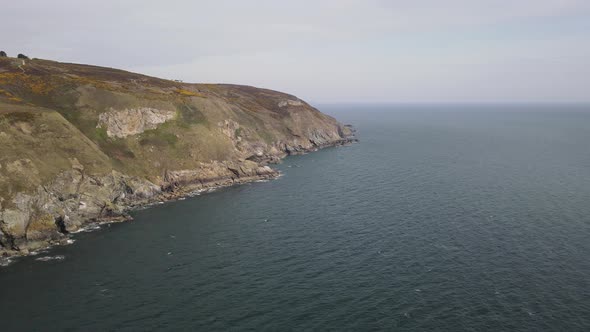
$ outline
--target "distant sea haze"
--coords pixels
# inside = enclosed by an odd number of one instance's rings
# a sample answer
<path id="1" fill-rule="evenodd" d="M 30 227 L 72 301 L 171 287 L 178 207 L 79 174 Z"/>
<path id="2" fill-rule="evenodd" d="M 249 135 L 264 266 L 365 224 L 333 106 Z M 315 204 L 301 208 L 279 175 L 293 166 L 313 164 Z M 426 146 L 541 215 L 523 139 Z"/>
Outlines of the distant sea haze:
<path id="1" fill-rule="evenodd" d="M 321 105 L 317 108 L 357 127 L 360 143 L 287 158 L 277 167 L 284 174 L 279 179 L 234 187 L 134 212 L 135 222 L 103 226 L 100 231 L 77 234 L 74 243 L 27 258 L 0 270 L 0 311 L 3 331 L 67 330 L 75 331 L 200 330 L 340 330 L 557 331 L 590 331 L 590 107 L 579 105 L 354 105 Z"/>

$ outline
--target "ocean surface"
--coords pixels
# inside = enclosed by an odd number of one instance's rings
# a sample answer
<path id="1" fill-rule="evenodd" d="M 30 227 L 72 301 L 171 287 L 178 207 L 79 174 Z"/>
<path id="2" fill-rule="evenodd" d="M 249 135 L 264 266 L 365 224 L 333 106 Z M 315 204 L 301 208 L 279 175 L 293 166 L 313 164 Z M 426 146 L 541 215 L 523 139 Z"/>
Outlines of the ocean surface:
<path id="1" fill-rule="evenodd" d="M 510 331 L 590 331 L 590 107 L 548 105 L 372 105 L 319 105 L 320 109 L 358 128 L 360 143 L 287 158 L 278 168 L 284 175 L 276 180 L 227 188 L 181 201 L 171 202 L 133 213 L 135 222 L 102 226 L 100 231 L 76 234 L 72 245 L 59 247 L 33 257 L 24 258 L 0 270 L 0 330 L 9 331 L 276 330 Z"/>

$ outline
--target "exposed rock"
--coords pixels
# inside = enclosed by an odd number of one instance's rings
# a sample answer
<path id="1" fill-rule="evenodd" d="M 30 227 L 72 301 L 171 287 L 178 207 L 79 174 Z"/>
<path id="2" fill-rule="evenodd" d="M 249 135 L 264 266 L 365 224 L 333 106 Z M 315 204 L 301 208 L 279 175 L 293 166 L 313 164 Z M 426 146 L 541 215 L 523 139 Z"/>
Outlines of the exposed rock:
<path id="1" fill-rule="evenodd" d="M 92 222 L 129 220 L 128 210 L 157 201 L 174 199 L 198 190 L 276 177 L 280 173 L 266 165 L 279 162 L 286 155 L 310 152 L 323 147 L 344 144 L 355 140 L 353 128 L 339 124 L 335 119 L 320 112 L 296 97 L 279 92 L 239 85 L 185 84 L 112 69 L 39 60 L 27 63 L 27 76 L 11 61 L 0 59 L 0 91 L 11 91 L 10 95 L 0 94 L 0 224 L 0 256 L 25 254 L 31 250 L 67 241 L 69 234 Z"/>
<path id="2" fill-rule="evenodd" d="M 5 250 L 9 248 L 8 239 L 8 238 L 4 233 L 0 227 L 0 248 L 1 250 Z"/>
<path id="3" fill-rule="evenodd" d="M 302 101 L 298 100 L 283 100 L 278 103 L 279 108 L 280 107 L 295 106 L 302 106 L 304 105 Z"/>
<path id="4" fill-rule="evenodd" d="M 267 166 L 261 166 L 257 163 L 249 160 L 244 160 L 235 162 L 222 162 L 202 163 L 199 168 L 190 170 L 167 171 L 164 178 L 165 183 L 164 188 L 167 190 L 177 190 L 187 186 L 191 190 L 202 189 L 217 186 L 223 186 L 235 183 L 241 183 L 260 178 L 271 178 L 277 176 L 278 172 Z"/>
<path id="5" fill-rule="evenodd" d="M 5 209 L 0 215 L 0 220 L 2 223 L 2 229 L 4 233 L 10 234 L 14 237 L 18 238 L 25 236 L 30 214 L 28 211 L 24 211 L 13 209 Z"/>
<path id="6" fill-rule="evenodd" d="M 161 124 L 176 117 L 176 111 L 161 110 L 147 107 L 137 108 L 120 110 L 112 109 L 108 112 L 99 115 L 98 128 L 105 128 L 108 136 L 123 138 L 132 135 L 136 135 L 142 133 L 147 130 L 156 129 Z"/>
<path id="7" fill-rule="evenodd" d="M 242 129 L 238 123 L 230 119 L 227 119 L 223 121 L 218 123 L 218 125 L 221 129 L 222 133 L 234 141 L 241 141 L 240 132 Z"/>
<path id="8" fill-rule="evenodd" d="M 33 130 L 30 124 L 26 122 L 16 122 L 15 125 L 21 132 L 27 135 L 33 134 L 32 133 Z"/>
<path id="9" fill-rule="evenodd" d="M 52 240 L 58 239 L 64 235 L 59 232 L 60 230 L 58 226 L 57 227 L 56 221 L 52 215 L 48 213 L 42 213 L 42 214 L 31 219 L 27 227 L 26 233 L 26 237 L 27 241 Z"/>
<path id="10" fill-rule="evenodd" d="M 339 135 L 344 138 L 347 139 L 352 138 L 354 141 L 356 130 L 352 125 L 344 125 L 339 127 Z"/>

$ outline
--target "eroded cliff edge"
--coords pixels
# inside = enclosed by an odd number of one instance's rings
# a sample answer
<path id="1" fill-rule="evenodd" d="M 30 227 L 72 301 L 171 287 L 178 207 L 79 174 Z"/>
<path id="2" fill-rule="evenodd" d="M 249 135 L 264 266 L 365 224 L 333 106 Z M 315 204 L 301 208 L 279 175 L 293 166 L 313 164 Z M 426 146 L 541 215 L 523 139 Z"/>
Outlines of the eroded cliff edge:
<path id="1" fill-rule="evenodd" d="M 194 190 L 275 177 L 278 173 L 266 165 L 290 154 L 311 151 L 322 147 L 344 144 L 355 140 L 353 130 L 294 96 L 270 90 L 234 85 L 190 84 L 146 76 L 114 69 L 49 61 L 0 58 L 0 256 L 27 254 L 31 250 L 62 242 L 73 232 L 89 222 L 123 219 L 127 210 L 132 207 L 178 196 Z"/>

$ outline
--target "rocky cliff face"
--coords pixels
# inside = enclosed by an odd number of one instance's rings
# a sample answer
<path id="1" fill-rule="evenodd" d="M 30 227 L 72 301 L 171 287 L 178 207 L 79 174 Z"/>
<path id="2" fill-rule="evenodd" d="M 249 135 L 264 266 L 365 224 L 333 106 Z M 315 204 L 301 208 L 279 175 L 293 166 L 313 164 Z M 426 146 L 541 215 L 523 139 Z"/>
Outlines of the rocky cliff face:
<path id="1" fill-rule="evenodd" d="M 123 138 L 128 136 L 141 134 L 148 130 L 152 130 L 157 128 L 161 124 L 176 117 L 176 112 L 173 110 L 162 110 L 146 107 L 141 108 L 118 110 L 111 109 L 109 112 L 99 114 L 99 119 L 97 128 L 104 128 L 108 137 L 114 137 Z"/>
<path id="2" fill-rule="evenodd" d="M 296 97 L 275 91 L 234 85 L 187 84 L 145 76 L 114 69 L 30 59 L 24 67 L 17 59 L 0 58 L 0 256 L 24 254 L 31 250 L 67 240 L 68 233 L 75 231 L 88 222 L 108 220 L 125 220 L 128 208 L 179 196 L 194 190 L 274 177 L 278 174 L 267 165 L 289 154 L 301 153 L 354 140 L 352 129 L 339 123 Z"/>

